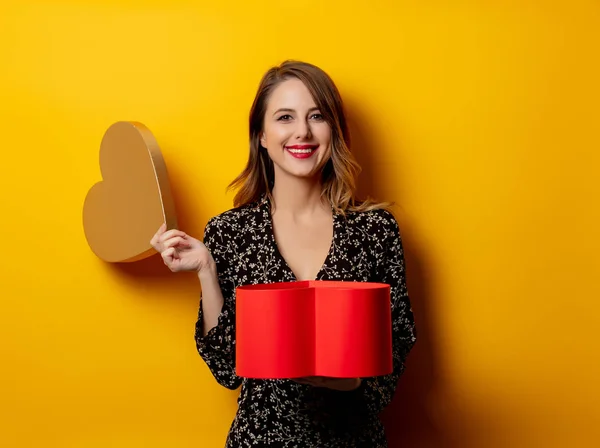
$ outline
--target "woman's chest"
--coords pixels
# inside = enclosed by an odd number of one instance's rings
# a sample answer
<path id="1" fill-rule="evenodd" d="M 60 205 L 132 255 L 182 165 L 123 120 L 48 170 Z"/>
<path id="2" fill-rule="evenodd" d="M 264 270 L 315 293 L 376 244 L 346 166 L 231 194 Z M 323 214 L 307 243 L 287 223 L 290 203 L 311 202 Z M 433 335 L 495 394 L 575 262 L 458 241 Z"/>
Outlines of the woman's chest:
<path id="1" fill-rule="evenodd" d="M 238 242 L 232 255 L 232 272 L 235 277 L 236 286 L 248 284 L 283 282 L 297 280 L 293 270 L 280 252 L 273 238 L 268 234 L 255 234 Z M 315 259 L 324 258 L 316 276 L 315 280 L 350 281 L 375 281 L 375 258 L 367 239 L 347 238 L 342 238 L 339 234 L 335 234 L 327 253 L 316 254 L 311 258 L 306 256 L 306 262 L 311 264 L 308 269 L 314 269 Z M 288 256 L 294 260 L 295 271 L 302 270 L 302 249 Z M 304 248 L 305 254 L 310 254 L 310 248 Z M 294 245 L 288 245 L 288 251 L 293 250 Z"/>

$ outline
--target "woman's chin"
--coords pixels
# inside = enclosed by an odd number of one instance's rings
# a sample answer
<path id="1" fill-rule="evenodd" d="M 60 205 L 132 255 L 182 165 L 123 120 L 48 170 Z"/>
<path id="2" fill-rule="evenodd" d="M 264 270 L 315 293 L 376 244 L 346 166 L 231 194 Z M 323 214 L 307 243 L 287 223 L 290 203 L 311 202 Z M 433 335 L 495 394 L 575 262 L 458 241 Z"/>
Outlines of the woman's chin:
<path id="1" fill-rule="evenodd" d="M 305 180 L 312 179 L 318 179 L 318 174 L 316 171 L 315 167 L 306 168 L 308 167 L 302 167 L 301 169 L 297 168 L 289 168 L 285 170 L 288 176 L 296 178 Z"/>
<path id="2" fill-rule="evenodd" d="M 314 159 L 301 161 L 291 160 L 286 160 L 281 163 L 275 163 L 275 172 L 276 178 L 279 176 L 292 177 L 302 179 L 319 179 L 320 169 L 319 159 L 315 158 Z"/>

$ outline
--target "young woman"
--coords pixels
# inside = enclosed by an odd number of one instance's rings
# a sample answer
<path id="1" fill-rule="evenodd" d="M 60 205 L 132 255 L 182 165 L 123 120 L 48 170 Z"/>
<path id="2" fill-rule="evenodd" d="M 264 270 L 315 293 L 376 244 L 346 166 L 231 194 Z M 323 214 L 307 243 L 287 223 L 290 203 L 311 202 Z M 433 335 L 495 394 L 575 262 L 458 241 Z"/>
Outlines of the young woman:
<path id="1" fill-rule="evenodd" d="M 201 283 L 202 292 L 195 337 L 198 351 L 219 383 L 230 389 L 241 387 L 237 413 L 228 434 L 226 447 L 268 446 L 285 447 L 387 447 L 384 429 L 377 415 L 391 402 L 408 353 L 416 342 L 416 331 L 406 285 L 403 248 L 397 221 L 383 205 L 355 199 L 355 178 L 359 168 L 349 149 L 349 135 L 341 97 L 331 78 L 315 65 L 289 60 L 269 70 L 262 79 L 250 113 L 250 153 L 246 168 L 230 185 L 238 190 L 234 200 L 234 208 L 210 219 L 206 227 L 203 243 L 179 230 L 166 230 L 163 224 L 151 241 L 171 271 L 196 271 Z M 394 373 L 383 377 L 343 379 L 331 378 L 303 378 L 287 380 L 262 380 L 239 378 L 235 372 L 235 290 L 239 285 L 304 280 L 380 281 L 391 285 Z"/>

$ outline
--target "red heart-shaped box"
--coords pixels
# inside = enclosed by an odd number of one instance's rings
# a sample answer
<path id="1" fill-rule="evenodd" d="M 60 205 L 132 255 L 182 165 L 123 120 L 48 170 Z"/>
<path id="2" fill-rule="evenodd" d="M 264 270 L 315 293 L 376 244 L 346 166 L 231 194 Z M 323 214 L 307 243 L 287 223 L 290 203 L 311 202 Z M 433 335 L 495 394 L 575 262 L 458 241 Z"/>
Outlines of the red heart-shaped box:
<path id="1" fill-rule="evenodd" d="M 320 376 L 347 378 L 385 375 L 392 372 L 392 344 L 390 286 L 381 283 L 323 281 L 300 281 L 268 284 L 248 285 L 236 288 L 236 374 L 241 377 L 269 379 Z"/>

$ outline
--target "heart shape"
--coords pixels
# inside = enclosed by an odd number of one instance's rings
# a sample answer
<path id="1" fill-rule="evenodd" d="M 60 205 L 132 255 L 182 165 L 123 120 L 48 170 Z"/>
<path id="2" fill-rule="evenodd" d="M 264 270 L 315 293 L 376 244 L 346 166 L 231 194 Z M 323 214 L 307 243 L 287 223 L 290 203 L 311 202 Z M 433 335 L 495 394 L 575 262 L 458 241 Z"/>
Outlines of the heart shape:
<path id="1" fill-rule="evenodd" d="M 386 375 L 392 372 L 392 333 L 390 285 L 380 283 L 328 281 L 300 281 L 240 286 L 236 290 L 236 374 L 242 377 L 270 379 L 321 376 L 345 378 L 366 377 Z"/>
<path id="2" fill-rule="evenodd" d="M 83 208 L 83 225 L 86 238 L 91 249 L 101 259 L 108 262 L 131 262 L 143 259 L 156 253 L 150 244 L 150 240 L 162 223 L 166 223 L 168 229 L 177 228 L 177 221 L 166 166 L 157 141 L 147 127 L 137 122 L 119 121 L 110 126 L 103 136 L 100 149 L 99 158 L 102 180 L 91 187 L 86 196 Z"/>

